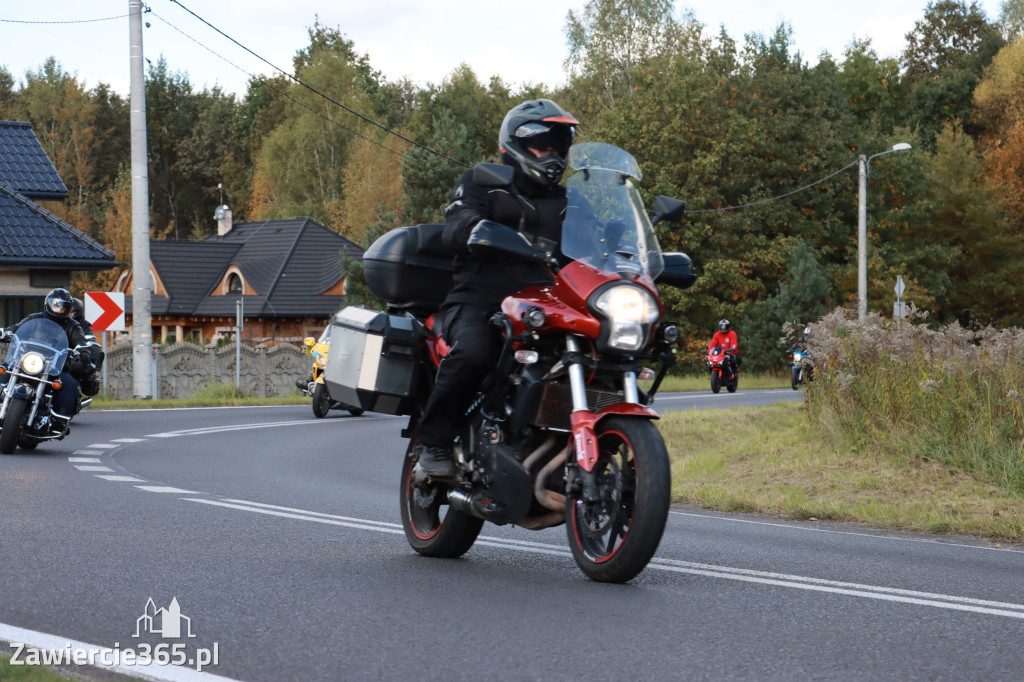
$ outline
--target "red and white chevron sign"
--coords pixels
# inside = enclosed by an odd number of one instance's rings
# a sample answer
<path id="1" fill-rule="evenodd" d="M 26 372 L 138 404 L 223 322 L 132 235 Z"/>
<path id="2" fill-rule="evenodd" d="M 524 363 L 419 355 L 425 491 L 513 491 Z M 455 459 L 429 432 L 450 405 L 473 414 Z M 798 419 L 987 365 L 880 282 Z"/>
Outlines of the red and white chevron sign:
<path id="1" fill-rule="evenodd" d="M 94 331 L 125 331 L 125 294 L 121 292 L 84 292 L 84 307 L 85 319 L 91 324 Z"/>

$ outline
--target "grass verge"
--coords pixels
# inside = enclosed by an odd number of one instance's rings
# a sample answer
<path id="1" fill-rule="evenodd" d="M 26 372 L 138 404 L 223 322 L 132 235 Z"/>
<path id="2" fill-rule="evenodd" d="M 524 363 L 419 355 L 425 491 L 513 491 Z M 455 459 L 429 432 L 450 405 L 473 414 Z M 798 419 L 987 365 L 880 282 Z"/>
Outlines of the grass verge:
<path id="1" fill-rule="evenodd" d="M 11 665 L 8 656 L 0 654 L 0 680 L 7 682 L 65 682 L 69 680 L 80 679 L 62 675 L 47 666 L 29 665 Z"/>
<path id="2" fill-rule="evenodd" d="M 295 390 L 290 395 L 264 398 L 253 396 L 240 391 L 232 384 L 206 385 L 188 398 L 178 399 L 129 399 L 123 400 L 111 398 L 102 393 L 95 397 L 90 409 L 112 410 L 121 409 L 204 407 L 309 404 L 312 400 Z"/>
<path id="3" fill-rule="evenodd" d="M 724 511 L 761 513 L 794 519 L 856 522 L 879 528 L 919 532 L 963 534 L 988 538 L 998 542 L 1024 543 L 1024 497 L 936 461 L 920 458 L 908 461 L 869 446 L 853 449 L 836 447 L 828 437 L 813 427 L 801 403 L 780 403 L 762 407 L 668 413 L 658 423 L 669 449 L 672 466 L 673 502 Z"/>

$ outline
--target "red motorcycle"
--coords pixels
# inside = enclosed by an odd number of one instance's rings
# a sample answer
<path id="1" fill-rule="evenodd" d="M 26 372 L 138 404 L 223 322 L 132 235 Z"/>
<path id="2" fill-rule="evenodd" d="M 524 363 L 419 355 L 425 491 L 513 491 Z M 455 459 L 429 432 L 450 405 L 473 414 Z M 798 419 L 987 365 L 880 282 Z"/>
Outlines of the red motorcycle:
<path id="1" fill-rule="evenodd" d="M 724 385 L 729 393 L 733 393 L 737 390 L 739 371 L 735 361 L 736 350 L 732 348 L 723 349 L 722 346 L 717 345 L 709 348 L 707 360 L 710 373 L 711 391 L 718 394 Z"/>
<path id="2" fill-rule="evenodd" d="M 400 493 L 402 521 L 409 544 L 420 554 L 436 557 L 459 557 L 473 546 L 484 521 L 540 529 L 567 523 L 567 537 L 577 564 L 590 579 L 611 582 L 629 581 L 645 567 L 660 543 L 670 504 L 670 473 L 666 446 L 652 421 L 659 416 L 648 406 L 673 361 L 677 327 L 659 321 L 663 311 L 656 283 L 686 288 L 696 280 L 687 255 L 661 253 L 652 226 L 662 220 L 678 221 L 685 206 L 678 200 L 658 196 L 651 222 L 632 179 L 641 177 L 636 161 L 625 151 L 603 143 L 584 143 L 571 148 L 568 165 L 579 171 L 567 179 L 568 204 L 558 259 L 552 245 L 530 243 L 519 231 L 484 220 L 470 234 L 469 250 L 546 263 L 553 273 L 551 285 L 531 287 L 505 299 L 491 322 L 501 330 L 503 341 L 499 363 L 485 379 L 454 447 L 459 477 L 454 483 L 440 483 L 418 476 L 412 441 L 403 462 Z M 363 266 L 370 289 L 389 304 L 387 313 L 349 307 L 337 315 L 326 375 L 331 395 L 371 410 L 411 415 L 405 436 L 411 438 L 448 345 L 435 331 L 435 312 L 451 285 L 451 258 L 441 243 L 441 224 L 392 229 L 365 252 Z M 473 172 L 476 183 L 514 193 L 512 167 L 480 163 Z M 638 376 L 655 379 L 648 392 L 638 387 Z M 645 368 L 645 363 L 659 366 L 657 373 Z"/>

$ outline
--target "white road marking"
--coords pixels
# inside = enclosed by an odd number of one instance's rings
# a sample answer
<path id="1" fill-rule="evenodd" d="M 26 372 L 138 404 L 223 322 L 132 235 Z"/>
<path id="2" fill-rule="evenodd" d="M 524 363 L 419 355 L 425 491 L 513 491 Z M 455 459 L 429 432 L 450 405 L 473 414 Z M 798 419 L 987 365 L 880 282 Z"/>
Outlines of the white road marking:
<path id="1" fill-rule="evenodd" d="M 106 454 L 105 452 L 98 450 L 93 450 L 79 449 L 81 450 L 76 450 L 71 454 L 78 455 L 99 455 Z"/>
<path id="2" fill-rule="evenodd" d="M 145 479 L 124 475 L 97 475 L 97 477 L 106 480 L 110 481 L 131 482 L 145 482 Z"/>
<path id="3" fill-rule="evenodd" d="M 69 457 L 68 460 L 69 462 L 88 463 L 99 463 L 102 461 L 98 458 L 94 457 Z"/>
<path id="4" fill-rule="evenodd" d="M 162 438 L 175 437 L 182 434 L 176 433 L 160 433 L 156 434 L 149 434 L 145 437 L 150 438 Z"/>
<path id="5" fill-rule="evenodd" d="M 658 558 L 648 564 L 647 569 L 688 574 L 864 598 L 1006 617 L 1024 620 L 1024 604 L 1008 603 L 995 601 L 838 581 Z M 392 534 L 403 534 L 401 527 L 397 524 L 333 515 L 287 507 L 234 500 L 219 501 L 194 498 L 181 498 L 187 501 L 299 520 Z M 571 551 L 563 546 L 485 536 L 481 536 L 475 544 L 499 549 L 512 550 L 570 558 Z"/>
<path id="6" fill-rule="evenodd" d="M 137 679 L 152 680 L 156 682 L 234 682 L 230 678 L 171 665 L 160 666 L 154 662 L 130 666 L 104 664 L 103 660 L 115 660 L 115 654 L 113 649 L 45 633 L 21 628 L 0 622 L 0 640 L 19 643 L 35 649 L 46 649 L 61 652 L 69 648 L 74 651 L 96 651 L 94 659 L 95 667 L 116 672 Z"/>
<path id="7" fill-rule="evenodd" d="M 983 545 L 976 545 L 943 541 L 938 539 L 902 537 L 851 531 L 844 531 L 825 528 L 816 528 L 807 526 L 749 519 L 732 518 L 710 514 L 704 514 L 670 511 L 670 514 L 737 523 L 742 523 L 783 528 L 800 531 L 814 532 L 858 536 L 897 541 L 906 542 L 915 542 L 965 548 L 998 551 L 1021 551 L 1017 548 L 997 547 L 987 547 Z"/>
<path id="8" fill-rule="evenodd" d="M 135 486 L 136 488 L 150 492 L 161 493 L 192 494 L 196 494 L 196 492 L 168 486 Z"/>
<path id="9" fill-rule="evenodd" d="M 389 528 L 378 524 L 378 522 L 364 521 L 360 523 L 353 523 L 332 518 L 327 515 L 314 516 L 315 512 L 304 512 L 300 514 L 292 513 L 271 509 L 196 498 L 181 498 L 188 501 L 217 506 L 294 519 L 347 527 L 351 528 L 395 534 L 405 534 L 401 528 Z"/>
<path id="10" fill-rule="evenodd" d="M 75 468 L 81 471 L 102 471 L 111 472 L 114 470 L 106 466 L 94 465 L 75 465 Z"/>
<path id="11" fill-rule="evenodd" d="M 121 438 L 117 439 L 114 439 L 110 442 L 115 443 L 133 443 L 144 442 L 146 439 L 132 438 Z"/>
<path id="12" fill-rule="evenodd" d="M 117 445 L 105 443 L 99 444 L 93 444 L 86 446 L 87 448 L 98 449 L 114 449 L 120 446 Z"/>
<path id="13" fill-rule="evenodd" d="M 216 426 L 176 431 L 163 434 L 154 434 L 153 437 L 162 437 L 196 435 L 205 435 L 222 432 L 243 431 L 257 429 L 287 426 L 311 426 L 318 425 L 347 423 L 377 418 L 361 417 L 349 417 L 342 420 L 313 420 L 307 419 L 291 421 Z"/>

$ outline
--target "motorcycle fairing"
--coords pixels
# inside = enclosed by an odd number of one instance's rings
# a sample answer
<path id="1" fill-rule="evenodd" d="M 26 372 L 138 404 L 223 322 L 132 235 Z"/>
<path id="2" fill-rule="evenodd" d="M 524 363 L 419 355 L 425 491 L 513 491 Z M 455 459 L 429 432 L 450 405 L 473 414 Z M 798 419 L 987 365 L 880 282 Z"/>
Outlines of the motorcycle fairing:
<path id="1" fill-rule="evenodd" d="M 572 413 L 571 420 L 574 446 L 578 465 L 587 472 L 593 471 L 599 458 L 599 452 L 596 434 L 596 427 L 599 422 L 608 416 L 615 415 L 638 417 L 650 419 L 659 419 L 657 412 L 645 406 L 623 402 L 612 405 L 597 412 L 593 412 L 581 410 Z"/>

